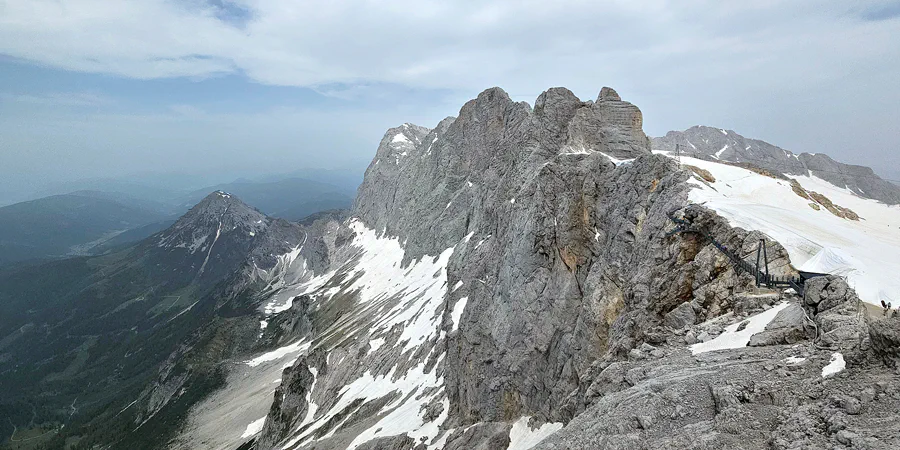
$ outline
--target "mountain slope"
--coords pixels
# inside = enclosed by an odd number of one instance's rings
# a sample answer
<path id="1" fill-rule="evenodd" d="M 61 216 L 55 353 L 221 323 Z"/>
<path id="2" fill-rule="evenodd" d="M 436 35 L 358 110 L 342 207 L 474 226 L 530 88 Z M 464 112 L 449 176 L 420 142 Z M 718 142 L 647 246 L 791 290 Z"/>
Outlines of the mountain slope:
<path id="1" fill-rule="evenodd" d="M 266 287 L 265 271 L 279 268 L 288 254 L 298 254 L 304 233 L 301 227 L 283 220 L 269 218 L 228 194 L 214 191 L 169 228 L 129 248 L 100 257 L 76 258 L 0 271 L 0 383 L 3 387 L 0 402 L 6 408 L 40 411 L 31 423 L 48 425 L 54 433 L 48 433 L 51 449 L 68 438 L 80 438 L 83 445 L 116 443 L 117 448 L 160 448 L 186 408 L 222 382 L 220 363 L 239 350 L 254 347 L 259 324 L 254 315 L 254 296 Z M 28 421 L 16 423 L 24 429 Z"/>
<path id="2" fill-rule="evenodd" d="M 870 198 L 889 204 L 900 204 L 900 189 L 894 184 L 880 178 L 868 167 L 839 163 L 824 154 L 802 153 L 798 155 L 760 140 L 746 138 L 733 131 L 701 126 L 696 126 L 683 131 L 671 131 L 663 137 L 652 138 L 653 150 L 674 152 L 676 143 L 680 145 L 683 154 L 709 160 L 719 160 L 737 163 L 746 163 L 778 173 L 802 176 L 813 176 L 824 180 L 840 188 L 845 188 L 864 198 Z"/>
<path id="3" fill-rule="evenodd" d="M 604 87 L 595 101 L 582 101 L 562 87 L 542 92 L 533 108 L 492 87 L 432 129 L 406 124 L 386 131 L 350 212 L 322 213 L 299 224 L 267 218 L 223 191 L 211 194 L 168 229 L 120 253 L 61 262 L 71 269 L 36 266 L 0 282 L 0 303 L 14 320 L 0 336 L 0 384 L 6 387 L 0 411 L 28 411 L 36 398 L 48 399 L 40 418 L 51 429 L 50 448 L 78 440 L 78 447 L 208 449 L 388 449 L 749 448 L 894 448 L 900 445 L 896 369 L 900 364 L 900 312 L 869 311 L 845 279 L 831 274 L 796 282 L 791 289 L 764 285 L 750 268 L 764 249 L 770 275 L 797 278 L 803 247 L 789 237 L 813 222 L 862 233 L 871 212 L 894 208 L 810 177 L 794 180 L 762 169 L 697 159 L 682 167 L 663 152 L 652 152 L 639 109 Z M 806 208 L 798 226 L 784 211 Z M 758 202 L 759 194 L 777 197 L 773 203 Z M 31 426 L 23 414 L 10 424 Z"/>
<path id="4" fill-rule="evenodd" d="M 166 217 L 162 212 L 121 203 L 108 199 L 75 193 L 53 196 L 0 208 L 0 264 L 33 259 L 60 257 L 79 252 L 79 247 L 87 248 L 126 230 L 161 220 Z"/>
<path id="5" fill-rule="evenodd" d="M 458 117 L 445 119 L 433 129 L 407 124 L 388 130 L 378 148 L 347 221 L 330 223 L 311 244 L 332 263 L 310 278 L 305 255 L 299 255 L 280 276 L 260 308 L 262 335 L 274 326 L 287 331 L 271 349 L 236 360 L 221 389 L 195 407 L 172 448 L 270 448 L 525 449 L 546 439 L 545 448 L 639 448 L 642 441 L 675 448 L 784 447 L 794 439 L 790 420 L 818 423 L 820 411 L 836 418 L 863 397 L 867 403 L 858 420 L 846 420 L 847 434 L 816 427 L 803 437 L 807 445 L 821 447 L 855 439 L 874 447 L 899 443 L 883 424 L 865 425 L 899 406 L 891 396 L 864 396 L 851 388 L 853 382 L 870 385 L 892 379 L 889 333 L 873 331 L 856 294 L 838 277 L 820 277 L 803 294 L 755 287 L 753 277 L 738 269 L 719 248 L 750 262 L 763 239 L 772 275 L 797 276 L 790 251 L 761 232 L 736 228 L 712 209 L 697 205 L 697 179 L 665 155 L 653 154 L 641 128 L 641 112 L 606 87 L 595 102 L 583 102 L 562 87 L 546 91 L 531 108 L 493 87 L 462 107 Z M 703 232 L 676 232 L 671 216 L 691 223 Z M 735 374 L 747 373 L 735 387 L 715 368 L 726 367 Z M 847 369 L 840 382 L 821 382 L 823 367 L 829 375 Z"/>

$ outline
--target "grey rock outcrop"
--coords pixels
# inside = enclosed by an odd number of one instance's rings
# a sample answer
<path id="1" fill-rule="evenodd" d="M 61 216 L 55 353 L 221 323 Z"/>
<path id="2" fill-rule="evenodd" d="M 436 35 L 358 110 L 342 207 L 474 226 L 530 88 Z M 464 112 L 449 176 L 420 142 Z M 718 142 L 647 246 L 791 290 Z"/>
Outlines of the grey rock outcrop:
<path id="1" fill-rule="evenodd" d="M 696 314 L 693 307 L 690 302 L 684 302 L 673 310 L 665 315 L 665 324 L 676 329 L 681 329 L 694 324 L 696 321 Z"/>
<path id="2" fill-rule="evenodd" d="M 556 421 L 565 417 L 562 406 L 570 392 L 580 387 L 578 374 L 586 371 L 596 356 L 609 350 L 627 353 L 651 324 L 641 309 L 647 307 L 661 315 L 678 305 L 670 299 L 694 300 L 713 314 L 726 308 L 729 294 L 742 283 L 721 255 L 702 242 L 665 238 L 672 225 L 665 214 L 686 205 L 686 176 L 667 158 L 650 154 L 649 143 L 640 131 L 640 112 L 608 89 L 593 103 L 583 103 L 567 90 L 554 87 L 539 97 L 532 112 L 526 104 L 512 102 L 501 89 L 489 89 L 463 107 L 458 118 L 428 133 L 409 126 L 389 131 L 363 182 L 354 212 L 375 228 L 400 237 L 413 258 L 422 253 L 435 254 L 471 233 L 484 243 L 478 249 L 451 259 L 448 283 L 464 282 L 457 295 L 469 298 L 458 333 L 448 337 L 448 383 L 453 414 L 462 424 L 508 419 L 549 410 Z M 692 213 L 724 241 L 749 253 L 755 250 L 756 237 L 736 231 L 707 211 L 696 209 Z M 395 168 L 393 143 L 398 132 L 421 146 L 406 149 L 407 164 Z M 774 243 L 769 253 L 786 261 L 786 253 Z M 603 154 L 635 161 L 616 166 Z M 531 305 L 525 311 L 515 304 Z"/>
<path id="3" fill-rule="evenodd" d="M 845 352 L 845 357 L 856 357 L 860 352 L 868 350 L 870 345 L 868 327 L 866 323 L 866 316 L 861 302 L 853 289 L 849 287 L 844 279 L 836 276 L 825 276 L 811 279 L 806 282 L 806 288 L 804 294 L 804 301 L 807 309 L 814 318 L 817 325 L 818 339 L 819 344 L 829 348 Z"/>
<path id="4" fill-rule="evenodd" d="M 896 366 L 900 363 L 900 316 L 894 315 L 893 317 L 887 318 L 875 318 L 868 323 L 870 339 L 875 353 L 882 358 L 888 364 Z"/>
<path id="5" fill-rule="evenodd" d="M 371 440 L 357 447 L 356 450 L 412 450 L 415 445 L 415 441 L 407 435 L 398 435 L 396 436 L 382 437 Z"/>
<path id="6" fill-rule="evenodd" d="M 309 409 L 308 396 L 315 378 L 314 374 L 310 371 L 310 367 L 320 369 L 324 372 L 325 354 L 320 351 L 305 357 L 301 357 L 290 367 L 284 369 L 281 383 L 275 391 L 272 405 L 264 423 L 256 449 L 261 450 L 267 450 L 275 448 L 276 443 L 287 436 L 297 422 L 305 417 Z"/>
<path id="7" fill-rule="evenodd" d="M 819 374 L 828 352 L 819 352 L 808 342 L 797 346 L 751 347 L 737 352 L 713 353 L 697 357 L 684 353 L 674 354 L 664 359 L 630 362 L 646 369 L 647 377 L 636 385 L 615 389 L 597 400 L 563 428 L 534 447 L 539 450 L 551 450 L 600 448 L 619 449 L 667 448 L 676 449 L 709 449 L 728 448 L 759 449 L 842 448 L 846 445 L 856 448 L 889 449 L 900 445 L 900 436 L 889 422 L 900 417 L 895 409 L 900 405 L 900 396 L 877 394 L 898 386 L 891 370 L 877 364 L 848 377 L 825 380 Z M 801 363 L 793 362 L 798 350 L 812 359 Z"/>
<path id="8" fill-rule="evenodd" d="M 816 337 L 815 327 L 802 307 L 795 303 L 791 303 L 789 306 L 779 312 L 771 322 L 766 326 L 765 330 L 752 336 L 748 345 L 753 346 L 766 346 L 784 344 L 793 344 Z"/>
<path id="9" fill-rule="evenodd" d="M 445 450 L 504 450 L 508 448 L 510 443 L 509 433 L 510 431 L 510 425 L 506 423 L 489 422 L 477 424 L 463 430 L 459 430 L 450 435 L 445 446 Z"/>
<path id="10" fill-rule="evenodd" d="M 877 200 L 889 204 L 900 204 L 900 187 L 881 178 L 869 167 L 839 163 L 823 153 L 807 153 L 795 154 L 789 151 L 760 140 L 746 138 L 733 131 L 703 126 L 696 126 L 683 131 L 670 131 L 665 136 L 652 138 L 653 150 L 673 151 L 678 143 L 683 154 L 704 159 L 724 161 L 739 164 L 746 164 L 767 170 L 776 175 L 813 175 L 829 182 L 840 188 L 846 188 L 863 197 Z"/>

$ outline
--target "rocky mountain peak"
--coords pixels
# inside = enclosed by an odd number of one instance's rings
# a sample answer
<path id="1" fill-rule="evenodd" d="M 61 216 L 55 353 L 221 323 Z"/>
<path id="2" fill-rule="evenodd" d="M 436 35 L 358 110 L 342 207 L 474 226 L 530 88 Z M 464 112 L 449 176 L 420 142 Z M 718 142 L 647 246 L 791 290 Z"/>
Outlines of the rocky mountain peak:
<path id="1" fill-rule="evenodd" d="M 223 191 L 213 191 L 186 213 L 168 230 L 173 231 L 188 229 L 201 229 L 218 228 L 220 224 L 229 230 L 241 226 L 252 231 L 262 229 L 269 220 L 265 215 L 254 208 L 246 204 L 235 196 Z"/>
<path id="2" fill-rule="evenodd" d="M 336 448 L 420 448 L 454 450 L 474 448 L 520 448 L 560 429 L 544 448 L 630 448 L 634 442 L 651 442 L 653 447 L 694 448 L 699 441 L 710 447 L 787 448 L 779 443 L 797 434 L 774 418 L 794 415 L 789 424 L 821 423 L 816 412 L 844 404 L 871 423 L 858 401 L 828 397 L 846 392 L 845 375 L 821 380 L 833 357 L 857 365 L 864 355 L 865 324 L 857 313 L 860 301 L 841 278 L 820 279 L 803 296 L 759 288 L 736 260 L 750 261 L 763 238 L 773 276 L 795 274 L 787 249 L 758 231 L 743 230 L 690 198 L 697 186 L 673 159 L 651 153 L 640 110 L 606 87 L 594 102 L 581 100 L 566 88 L 549 88 L 530 105 L 514 101 L 500 88 L 490 88 L 432 129 L 405 124 L 387 131 L 363 181 L 349 221 L 332 224 L 321 236 L 303 234 L 304 249 L 316 244 L 333 264 L 323 266 L 322 275 L 278 288 L 267 305 L 289 305 L 287 312 L 265 318 L 261 337 L 280 329 L 283 346 L 249 360 L 238 368 L 240 389 L 227 389 L 244 404 L 244 393 L 266 393 L 246 414 L 199 437 L 189 429 L 193 442 L 228 441 L 220 448 L 289 449 Z M 231 413 L 234 404 L 216 399 L 208 404 L 216 421 Z M 731 131 L 708 129 L 706 139 L 740 143 Z M 818 430 L 806 446 L 824 449 L 835 440 Z M 876 341 L 886 350 L 898 339 L 886 333 Z M 879 368 L 866 384 L 895 374 Z M 877 405 L 877 412 L 896 409 L 894 399 Z M 294 267 L 305 267 L 309 253 L 299 252 Z M 698 228 L 681 232 L 674 224 L 687 221 Z M 837 425 L 860 430 L 842 417 Z M 722 370 L 704 370 L 722 361 Z M 282 383 L 273 393 L 271 379 Z M 863 403 L 877 399 L 873 390 Z"/>
<path id="3" fill-rule="evenodd" d="M 409 238 L 408 245 L 413 255 L 438 251 L 446 247 L 446 243 L 461 237 L 487 219 L 484 215 L 496 207 L 510 208 L 529 180 L 562 155 L 596 154 L 600 160 L 623 160 L 651 154 L 649 140 L 642 130 L 642 114 L 636 106 L 622 100 L 610 89 L 604 91 L 601 102 L 584 102 L 564 87 L 550 88 L 536 99 L 533 110 L 526 102 L 514 102 L 504 90 L 494 87 L 484 91 L 461 107 L 458 117 L 445 119 L 433 130 L 408 124 L 388 130 L 381 142 L 375 158 L 368 168 L 354 206 L 354 215 L 364 219 L 373 228 Z M 436 238 L 434 233 L 419 229 L 440 217 L 446 217 Z M 464 211 L 465 205 L 472 205 L 468 219 Z"/>
<path id="4" fill-rule="evenodd" d="M 384 135 L 372 164 L 381 164 L 382 161 L 395 166 L 399 165 L 403 159 L 410 156 L 416 152 L 426 134 L 428 134 L 431 130 L 427 128 L 408 123 L 405 123 L 400 126 L 389 129 Z"/>
<path id="5" fill-rule="evenodd" d="M 189 211 L 183 218 L 190 219 L 205 215 L 218 215 L 228 213 L 232 215 L 242 215 L 255 213 L 261 216 L 264 215 L 245 203 L 235 196 L 229 193 L 219 190 L 212 192 L 193 207 Z"/>
<path id="6" fill-rule="evenodd" d="M 303 238 L 298 225 L 279 219 L 270 218 L 233 195 L 223 191 L 214 191 L 193 207 L 169 228 L 156 236 L 154 248 L 163 250 L 163 252 L 153 251 L 155 257 L 166 259 L 166 265 L 183 267 L 187 274 L 203 275 L 213 270 L 214 274 L 209 276 L 210 280 L 231 273 L 248 264 L 263 268 L 274 265 L 277 255 L 286 253 L 298 245 L 298 239 Z"/>

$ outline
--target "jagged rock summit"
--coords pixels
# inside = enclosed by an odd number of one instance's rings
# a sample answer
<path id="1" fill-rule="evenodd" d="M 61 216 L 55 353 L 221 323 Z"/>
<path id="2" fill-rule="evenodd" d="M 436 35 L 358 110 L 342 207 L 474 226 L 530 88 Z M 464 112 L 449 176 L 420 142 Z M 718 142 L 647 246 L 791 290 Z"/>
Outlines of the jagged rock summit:
<path id="1" fill-rule="evenodd" d="M 408 239 L 406 248 L 416 254 L 440 252 L 450 242 L 465 235 L 466 215 L 461 213 L 468 204 L 478 215 L 513 207 L 520 190 L 527 189 L 538 165 L 565 159 L 577 161 L 592 153 L 600 165 L 650 154 L 650 141 L 641 129 L 642 116 L 638 107 L 623 101 L 611 88 L 604 88 L 596 102 L 583 102 L 566 88 L 552 88 L 538 96 L 533 109 L 525 102 L 513 102 L 504 90 L 494 87 L 483 92 L 462 107 L 458 117 L 444 119 L 433 129 L 407 124 L 388 130 L 368 168 L 352 212 L 372 227 Z"/>

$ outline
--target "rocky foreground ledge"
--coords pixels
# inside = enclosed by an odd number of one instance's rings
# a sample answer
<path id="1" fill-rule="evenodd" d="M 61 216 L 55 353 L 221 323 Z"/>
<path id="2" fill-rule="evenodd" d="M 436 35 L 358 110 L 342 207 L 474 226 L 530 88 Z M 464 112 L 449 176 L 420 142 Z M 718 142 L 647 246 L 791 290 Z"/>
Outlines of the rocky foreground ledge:
<path id="1" fill-rule="evenodd" d="M 746 318 L 781 306 L 779 312 L 764 330 L 751 336 L 748 347 L 694 354 L 684 348 L 698 348 L 698 334 L 707 343 L 723 337 L 722 318 L 694 325 L 670 315 L 668 324 L 686 326 L 662 329 L 624 360 L 601 359 L 584 378 L 589 387 L 573 399 L 576 406 L 587 405 L 569 424 L 534 448 L 541 449 L 575 449 L 598 448 L 623 449 L 653 448 L 704 449 L 739 448 L 806 449 L 839 448 L 888 449 L 900 447 L 900 368 L 896 352 L 900 345 L 900 319 L 871 316 L 843 279 L 831 276 L 810 280 L 804 298 L 777 293 L 737 295 L 727 322 L 740 323 Z"/>

